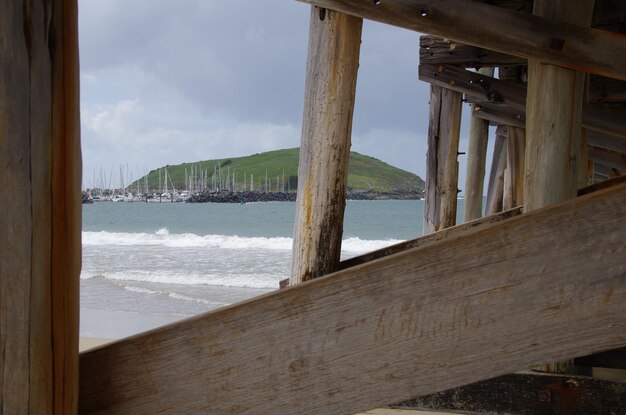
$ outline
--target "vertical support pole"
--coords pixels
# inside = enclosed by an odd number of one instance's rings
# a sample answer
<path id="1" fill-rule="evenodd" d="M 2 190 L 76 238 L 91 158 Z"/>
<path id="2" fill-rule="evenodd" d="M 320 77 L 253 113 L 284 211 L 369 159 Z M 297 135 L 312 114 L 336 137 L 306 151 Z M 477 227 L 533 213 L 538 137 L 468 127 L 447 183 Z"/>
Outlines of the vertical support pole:
<path id="1" fill-rule="evenodd" d="M 528 69 L 527 118 L 526 126 L 527 144 L 525 176 L 525 210 L 529 211 L 562 201 L 576 196 L 579 178 L 577 173 L 580 156 L 583 89 L 584 85 L 584 74 L 573 70 L 546 64 L 533 60 L 529 60 Z M 594 0 L 574 2 L 563 0 L 536 0 L 534 4 L 534 14 L 568 23 L 589 26 L 592 15 Z M 559 39 L 554 39 L 554 47 L 559 47 Z"/>
<path id="2" fill-rule="evenodd" d="M 504 183 L 503 210 L 507 210 L 519 206 L 523 205 L 524 182 L 525 154 L 525 131 L 520 128 L 509 126 L 507 128 L 507 163 L 505 172 Z"/>
<path id="3" fill-rule="evenodd" d="M 592 162 L 589 159 L 589 152 L 588 141 L 589 131 L 584 127 L 581 132 L 580 154 L 577 175 L 578 173 L 578 182 L 577 184 L 579 189 L 592 184 L 593 173 L 590 174 L 590 169 L 592 172 L 593 168 Z"/>
<path id="4" fill-rule="evenodd" d="M 0 275 L 0 406 L 0 413 L 23 414 L 30 413 L 75 414 L 77 410 L 78 376 L 78 346 L 79 280 L 81 256 L 81 165 L 79 119 L 78 25 L 76 0 L 61 0 L 53 2 L 23 1 L 7 1 L 0 16 L 0 176 L 0 211 Z"/>
<path id="5" fill-rule="evenodd" d="M 352 122 L 361 39 L 362 19 L 314 6 L 311 11 L 304 112 L 298 175 L 298 189 L 294 235 L 292 274 L 290 280 L 290 286 L 334 271 L 340 259 L 345 201 Z"/>
<path id="6" fill-rule="evenodd" d="M 486 156 L 488 143 L 489 127 L 489 122 L 485 120 L 472 116 L 470 120 L 469 142 L 467 154 L 467 164 L 464 201 L 464 223 L 482 217 L 483 190 L 483 186 L 485 174 Z M 482 68 L 477 71 L 484 75 L 493 76 L 493 68 Z M 471 111 L 474 111 L 475 104 L 470 104 Z"/>
<path id="7" fill-rule="evenodd" d="M 592 160 L 588 160 L 587 173 L 587 180 L 586 182 L 590 185 L 594 183 L 595 169 L 595 164 Z"/>
<path id="8" fill-rule="evenodd" d="M 458 182 L 458 152 L 462 106 L 462 94 L 437 86 L 431 85 L 428 143 L 426 188 L 425 192 L 426 196 L 424 211 L 424 220 L 423 233 L 426 234 L 438 231 L 456 224 L 456 217 Z"/>
<path id="9" fill-rule="evenodd" d="M 492 215 L 502 210 L 503 205 L 504 175 L 507 163 L 507 131 L 506 127 L 500 126 L 496 130 L 496 138 L 494 147 L 489 182 L 485 212 L 487 216 Z"/>
<path id="10" fill-rule="evenodd" d="M 546 64 L 529 59 L 528 68 L 527 111 L 526 131 L 527 137 L 524 198 L 525 210 L 527 212 L 571 198 L 576 196 L 581 175 L 579 173 L 581 158 L 582 109 L 584 90 L 584 74 L 573 70 Z M 590 25 L 595 0 L 583 0 L 575 2 L 564 0 L 534 0 L 533 14 L 563 22 L 586 26 Z M 573 361 L 566 361 L 546 365 L 543 370 L 560 373 L 573 371 Z M 553 39 L 554 48 L 562 47 L 560 39 Z"/>

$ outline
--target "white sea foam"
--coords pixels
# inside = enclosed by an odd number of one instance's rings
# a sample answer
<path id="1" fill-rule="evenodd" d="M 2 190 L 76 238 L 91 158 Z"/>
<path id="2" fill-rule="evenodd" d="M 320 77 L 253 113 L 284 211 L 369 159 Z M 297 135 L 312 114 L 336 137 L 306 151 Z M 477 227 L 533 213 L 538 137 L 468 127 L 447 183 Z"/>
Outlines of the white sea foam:
<path id="1" fill-rule="evenodd" d="M 278 287 L 279 280 L 289 277 L 287 275 L 255 273 L 251 274 L 229 275 L 220 275 L 208 273 L 204 274 L 193 273 L 187 274 L 165 271 L 150 271 L 134 269 L 120 271 L 113 271 L 95 274 L 84 271 L 80 274 L 82 279 L 98 278 L 103 277 L 110 280 L 127 282 L 132 281 L 139 283 L 153 283 L 187 285 L 206 285 L 245 288 L 256 288 L 269 289 Z M 162 294 L 162 292 L 128 285 L 123 286 L 128 291 L 140 292 L 146 294 Z"/>
<path id="2" fill-rule="evenodd" d="M 257 249 L 280 250 L 292 250 L 292 239 L 283 237 L 246 237 L 223 235 L 211 235 L 201 236 L 189 233 L 179 234 L 171 234 L 163 227 L 152 234 L 144 233 L 105 232 L 82 232 L 83 245 L 89 246 L 106 245 L 129 246 L 161 246 L 177 248 L 196 247 L 231 249 Z"/>
<path id="3" fill-rule="evenodd" d="M 176 248 L 198 247 L 248 250 L 253 249 L 276 250 L 288 251 L 292 249 L 292 238 L 284 237 L 246 237 L 222 235 L 211 235 L 201 236 L 189 233 L 179 234 L 170 234 L 167 229 L 162 228 L 152 234 L 146 233 L 100 232 L 83 232 L 83 245 L 90 246 L 106 245 L 129 246 L 162 246 Z M 353 253 L 362 253 L 375 250 L 403 241 L 394 239 L 380 240 L 366 240 L 356 237 L 349 237 L 342 242 L 342 250 Z"/>
<path id="4" fill-rule="evenodd" d="M 213 301 L 181 294 L 175 292 L 171 292 L 152 290 L 146 288 L 129 285 L 125 285 L 124 289 L 128 291 L 141 294 L 154 295 L 166 295 L 171 298 L 184 301 L 207 305 L 223 306 L 230 304 L 226 302 Z"/>
<path id="5" fill-rule="evenodd" d="M 353 253 L 363 253 L 372 251 L 383 248 L 387 246 L 396 244 L 404 241 L 401 240 L 392 239 L 380 240 L 364 240 L 357 237 L 350 237 L 342 241 L 342 251 Z"/>
<path id="6" fill-rule="evenodd" d="M 128 291 L 137 293 L 146 294 L 150 294 L 155 295 L 162 294 L 162 292 L 134 286 L 130 286 L 126 285 L 128 286 L 124 286 L 124 289 Z"/>
<path id="7" fill-rule="evenodd" d="M 230 303 L 212 301 L 200 298 L 192 297 L 173 292 L 168 294 L 168 296 L 172 298 L 189 302 L 193 302 L 201 304 L 209 305 L 224 306 L 229 304 Z"/>

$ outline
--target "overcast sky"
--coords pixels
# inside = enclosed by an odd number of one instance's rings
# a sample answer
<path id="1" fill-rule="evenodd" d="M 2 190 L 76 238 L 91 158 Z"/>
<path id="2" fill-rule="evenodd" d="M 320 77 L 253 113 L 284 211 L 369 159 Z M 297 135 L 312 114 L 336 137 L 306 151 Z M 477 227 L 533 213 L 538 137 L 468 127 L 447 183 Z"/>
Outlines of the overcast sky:
<path id="1" fill-rule="evenodd" d="M 84 187 L 90 187 L 103 170 L 114 171 L 114 184 L 118 185 L 119 165 L 129 166 L 134 178 L 146 171 L 163 165 L 217 158 L 242 156 L 265 151 L 299 146 L 301 128 L 310 6 L 293 0 L 79 0 L 81 77 L 82 140 L 84 167 Z M 425 165 L 429 86 L 417 79 L 419 34 L 368 21 L 364 23 L 353 127 L 352 150 L 372 156 L 425 177 Z M 464 185 L 465 157 L 461 157 L 460 188 Z M 461 151 L 467 148 L 466 134 L 462 134 Z"/>

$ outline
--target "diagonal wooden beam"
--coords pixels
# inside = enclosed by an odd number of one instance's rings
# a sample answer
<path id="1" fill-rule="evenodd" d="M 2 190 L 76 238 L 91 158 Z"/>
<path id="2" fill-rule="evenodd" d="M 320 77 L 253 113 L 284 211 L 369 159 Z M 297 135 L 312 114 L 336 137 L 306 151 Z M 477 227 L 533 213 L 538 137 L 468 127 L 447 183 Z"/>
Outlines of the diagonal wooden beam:
<path id="1" fill-rule="evenodd" d="M 417 248 L 298 285 L 84 353 L 80 362 L 80 413 L 135 414 L 215 413 L 228 414 L 348 414 L 520 370 L 534 365 L 626 346 L 626 247 L 622 241 L 626 230 L 626 183 L 527 214 L 423 248 Z"/>
<path id="2" fill-rule="evenodd" d="M 602 30 L 585 28 L 474 1 L 466 0 L 385 0 L 380 1 L 364 0 L 297 0 L 302 2 L 415 31 L 452 39 L 464 43 L 525 58 L 531 58 L 542 62 L 613 78 L 626 80 L 626 35 Z"/>

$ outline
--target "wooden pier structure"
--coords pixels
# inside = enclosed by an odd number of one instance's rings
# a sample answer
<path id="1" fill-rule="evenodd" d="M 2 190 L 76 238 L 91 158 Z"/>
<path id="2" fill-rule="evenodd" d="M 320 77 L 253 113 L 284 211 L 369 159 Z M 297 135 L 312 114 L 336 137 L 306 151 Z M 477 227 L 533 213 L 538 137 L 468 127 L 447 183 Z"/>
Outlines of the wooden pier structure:
<path id="1" fill-rule="evenodd" d="M 626 340 L 626 60 L 626 3 L 613 0 L 327 0 L 302 0 L 311 7 L 309 45 L 292 273 L 288 288 L 78 354 L 81 205 L 77 0 L 7 0 L 0 9 L 0 201 L 0 414 L 352 414 L 389 405 L 473 413 L 562 414 L 626 414 L 625 380 L 599 379 L 600 367 L 624 376 Z M 349 148 L 363 18 L 419 32 L 419 79 L 431 84 L 424 227 L 426 235 L 349 261 L 339 262 Z M 455 225 L 461 112 L 468 102 L 472 120 L 466 189 L 466 223 Z M 486 207 L 482 202 L 490 126 L 496 126 Z"/>

